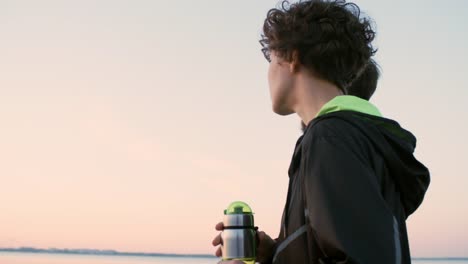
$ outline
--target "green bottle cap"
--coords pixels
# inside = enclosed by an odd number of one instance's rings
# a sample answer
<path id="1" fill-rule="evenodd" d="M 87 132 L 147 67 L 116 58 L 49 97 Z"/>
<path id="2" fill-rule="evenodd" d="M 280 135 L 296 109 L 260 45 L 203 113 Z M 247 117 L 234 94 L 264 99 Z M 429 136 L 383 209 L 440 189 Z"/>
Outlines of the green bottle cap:
<path id="1" fill-rule="evenodd" d="M 232 202 L 224 212 L 225 215 L 238 214 L 253 214 L 252 209 L 245 203 L 241 201 L 234 201 L 236 202 Z"/>

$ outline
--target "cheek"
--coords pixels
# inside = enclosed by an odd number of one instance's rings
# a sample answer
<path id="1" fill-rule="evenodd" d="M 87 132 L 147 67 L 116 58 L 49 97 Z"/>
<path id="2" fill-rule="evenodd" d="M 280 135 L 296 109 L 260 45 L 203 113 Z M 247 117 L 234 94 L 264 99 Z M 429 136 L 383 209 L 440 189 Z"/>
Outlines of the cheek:
<path id="1" fill-rule="evenodd" d="M 271 62 L 270 65 L 268 69 L 268 75 L 267 73 L 268 83 L 269 87 L 270 85 L 270 89 L 271 91 L 272 79 L 272 74 L 273 76 L 272 71 Z"/>
<path id="2" fill-rule="evenodd" d="M 274 68 L 271 63 L 268 70 L 268 82 L 271 99 L 272 98 L 274 97 L 275 90 L 277 90 L 278 82 L 277 77 L 278 77 L 277 73 Z"/>

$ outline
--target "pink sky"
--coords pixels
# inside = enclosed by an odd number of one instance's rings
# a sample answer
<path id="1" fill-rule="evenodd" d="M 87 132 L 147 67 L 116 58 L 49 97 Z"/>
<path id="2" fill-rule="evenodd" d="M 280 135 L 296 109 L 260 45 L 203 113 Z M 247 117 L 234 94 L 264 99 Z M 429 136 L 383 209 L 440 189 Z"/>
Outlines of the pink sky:
<path id="1" fill-rule="evenodd" d="M 256 224 L 274 237 L 278 232 L 288 181 L 286 174 L 295 141 L 300 134 L 297 116 L 279 117 L 271 111 L 266 76 L 267 64 L 259 50 L 258 40 L 263 19 L 268 9 L 275 6 L 276 1 L 247 2 L 195 1 L 33 1 L 4 1 L 0 5 L 0 73 L 0 247 L 34 246 L 38 247 L 114 249 L 124 251 L 191 253 L 211 253 L 215 224 L 222 219 L 223 209 L 233 200 L 244 200 L 255 210 Z M 384 71 L 373 101 L 387 117 L 396 119 L 418 137 L 416 156 L 431 169 L 432 184 L 423 205 L 407 222 L 413 256 L 468 256 L 468 203 L 466 171 L 468 142 L 466 77 L 468 39 L 464 33 L 466 2 L 434 2 L 426 6 L 404 1 L 390 2 L 363 0 L 356 2 L 376 21 L 378 32 L 378 61 Z M 399 13 L 398 22 L 391 13 Z"/>

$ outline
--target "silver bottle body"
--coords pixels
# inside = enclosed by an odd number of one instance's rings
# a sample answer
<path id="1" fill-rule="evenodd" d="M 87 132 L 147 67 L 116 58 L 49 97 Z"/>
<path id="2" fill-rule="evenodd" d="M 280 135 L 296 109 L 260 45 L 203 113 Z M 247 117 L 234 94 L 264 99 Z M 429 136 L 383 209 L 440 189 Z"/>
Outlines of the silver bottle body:
<path id="1" fill-rule="evenodd" d="M 253 215 L 249 214 L 231 214 L 229 215 L 225 215 L 223 223 L 225 227 L 221 235 L 223 243 L 222 248 L 222 256 L 223 260 L 238 259 L 255 259 L 256 255 L 256 232 L 254 228 Z"/>

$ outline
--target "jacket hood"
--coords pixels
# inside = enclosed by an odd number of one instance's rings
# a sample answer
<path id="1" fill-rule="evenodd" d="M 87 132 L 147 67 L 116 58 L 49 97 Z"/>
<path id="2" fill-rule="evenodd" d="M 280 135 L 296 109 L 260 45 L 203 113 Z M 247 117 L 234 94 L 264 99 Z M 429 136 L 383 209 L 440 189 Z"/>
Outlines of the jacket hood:
<path id="1" fill-rule="evenodd" d="M 368 137 L 377 150 L 383 157 L 390 173 L 394 180 L 401 195 L 401 201 L 405 210 L 406 217 L 413 213 L 419 206 L 422 202 L 430 182 L 429 170 L 413 156 L 416 145 L 416 139 L 414 135 L 400 126 L 396 121 L 382 117 L 377 109 L 367 101 L 353 96 L 339 96 L 325 105 L 314 120 L 316 121 L 327 118 L 336 117 L 340 118 L 355 126 Z"/>

